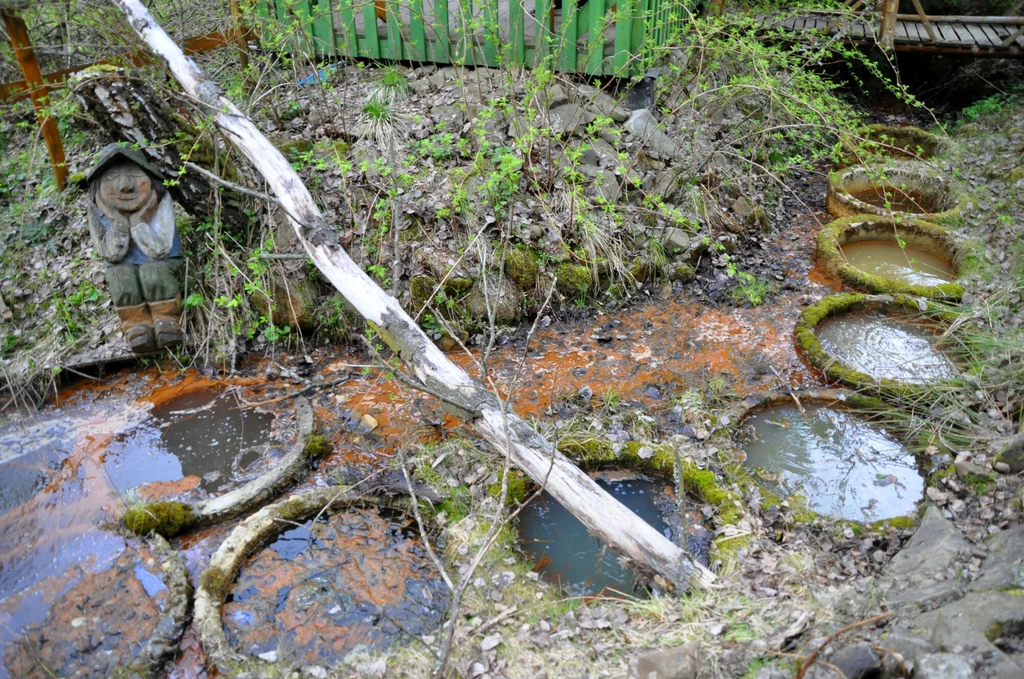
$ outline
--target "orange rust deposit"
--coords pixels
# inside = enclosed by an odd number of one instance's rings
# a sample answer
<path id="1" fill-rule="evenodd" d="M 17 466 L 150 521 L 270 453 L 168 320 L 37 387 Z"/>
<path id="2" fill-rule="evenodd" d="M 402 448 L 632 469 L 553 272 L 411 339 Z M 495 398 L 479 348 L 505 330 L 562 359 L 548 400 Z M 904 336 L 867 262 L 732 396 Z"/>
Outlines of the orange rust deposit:
<path id="1" fill-rule="evenodd" d="M 137 491 L 139 498 L 147 502 L 156 502 L 173 499 L 189 491 L 199 487 L 201 480 L 198 476 L 191 475 L 175 481 L 152 482 L 139 487 Z"/>

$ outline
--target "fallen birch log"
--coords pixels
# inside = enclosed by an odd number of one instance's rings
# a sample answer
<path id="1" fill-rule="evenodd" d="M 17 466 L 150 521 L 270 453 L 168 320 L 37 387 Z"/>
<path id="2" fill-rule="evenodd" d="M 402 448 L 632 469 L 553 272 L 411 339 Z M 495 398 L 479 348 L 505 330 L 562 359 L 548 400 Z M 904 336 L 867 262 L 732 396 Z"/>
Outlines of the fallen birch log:
<path id="1" fill-rule="evenodd" d="M 266 180 L 312 261 L 333 285 L 378 332 L 416 377 L 424 391 L 440 399 L 449 410 L 476 428 L 479 433 L 577 517 L 591 533 L 644 570 L 658 574 L 680 590 L 696 583 L 707 584 L 715 577 L 664 536 L 608 494 L 529 425 L 508 409 L 497 397 L 453 363 L 428 338 L 392 297 L 387 294 L 348 256 L 330 225 L 323 219 L 306 187 L 282 154 L 231 101 L 224 97 L 216 84 L 188 59 L 138 0 L 112 0 L 125 14 L 134 30 L 167 67 L 189 96 L 208 108 L 222 134 L 246 156 Z"/>

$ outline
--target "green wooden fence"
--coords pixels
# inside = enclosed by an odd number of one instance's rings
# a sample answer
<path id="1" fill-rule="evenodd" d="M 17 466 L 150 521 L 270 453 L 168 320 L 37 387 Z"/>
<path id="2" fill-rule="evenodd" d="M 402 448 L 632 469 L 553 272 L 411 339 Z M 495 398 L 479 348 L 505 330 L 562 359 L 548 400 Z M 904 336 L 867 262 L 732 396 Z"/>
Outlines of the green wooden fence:
<path id="1" fill-rule="evenodd" d="M 515 64 L 531 68 L 543 63 L 558 71 L 623 77 L 641 72 L 649 65 L 657 48 L 665 45 L 674 29 L 689 16 L 693 0 L 585 0 L 562 0 L 561 9 L 553 10 L 550 0 L 260 0 L 254 3 L 262 35 L 291 43 L 291 49 L 325 58 L 350 56 L 373 59 L 496 67 Z"/>

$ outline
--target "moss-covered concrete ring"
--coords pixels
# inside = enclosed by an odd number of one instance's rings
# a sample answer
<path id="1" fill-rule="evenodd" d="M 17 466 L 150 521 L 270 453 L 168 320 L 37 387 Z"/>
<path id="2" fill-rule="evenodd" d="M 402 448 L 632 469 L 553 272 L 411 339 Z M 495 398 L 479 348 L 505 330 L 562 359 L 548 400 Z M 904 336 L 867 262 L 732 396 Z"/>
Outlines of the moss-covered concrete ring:
<path id="1" fill-rule="evenodd" d="M 178 651 L 181 638 L 188 623 L 192 597 L 192 586 L 187 568 L 181 555 L 169 545 L 165 539 L 158 535 L 153 535 L 150 540 L 152 550 L 159 558 L 164 584 L 167 588 L 167 605 L 151 637 L 144 642 L 138 654 L 131 664 L 131 669 L 143 676 L 152 677 L 163 676 L 165 663 L 173 659 Z"/>
<path id="2" fill-rule="evenodd" d="M 841 249 L 844 245 L 865 241 L 884 241 L 896 243 L 901 242 L 941 255 L 949 261 L 955 273 L 959 273 L 961 264 L 961 252 L 945 230 L 931 223 L 914 219 L 897 219 L 868 215 L 857 215 L 838 219 L 829 224 L 818 233 L 817 258 L 827 269 L 853 288 L 870 293 L 902 293 L 920 297 L 958 299 L 963 295 L 964 289 L 959 283 L 950 282 L 932 286 L 918 285 L 869 273 L 849 264 Z"/>
<path id="3" fill-rule="evenodd" d="M 947 140 L 916 127 L 897 127 L 878 124 L 872 124 L 863 129 L 858 140 L 845 140 L 842 146 L 849 165 L 862 163 L 865 156 L 880 156 L 897 159 L 924 160 L 931 158 L 943 152 L 947 145 Z"/>
<path id="4" fill-rule="evenodd" d="M 251 511 L 278 496 L 301 479 L 315 461 L 331 451 L 332 446 L 324 437 L 313 433 L 314 424 L 312 407 L 304 397 L 294 397 L 298 426 L 296 441 L 289 452 L 283 456 L 273 468 L 238 488 L 209 499 L 194 503 L 174 502 L 156 502 L 131 507 L 124 514 L 123 521 L 128 530 L 140 535 L 159 534 L 169 539 L 194 528 L 215 524 Z"/>
<path id="5" fill-rule="evenodd" d="M 348 487 L 336 486 L 313 490 L 264 507 L 246 519 L 232 531 L 212 556 L 208 568 L 202 572 L 195 599 L 195 625 L 205 652 L 208 667 L 214 667 L 224 676 L 236 676 L 247 659 L 233 649 L 225 634 L 222 616 L 222 605 L 244 561 L 256 550 L 283 531 L 309 519 L 328 509 L 335 510 L 357 504 L 387 505 L 407 510 L 411 508 L 409 498 L 388 496 L 370 497 Z"/>
<path id="6" fill-rule="evenodd" d="M 806 353 L 808 360 L 830 380 L 851 388 L 893 398 L 906 398 L 922 394 L 923 386 L 889 379 L 876 379 L 867 374 L 841 362 L 825 350 L 815 332 L 816 327 L 826 319 L 856 309 L 895 310 L 913 314 L 921 314 L 921 304 L 931 307 L 925 300 L 904 295 L 872 295 L 856 293 L 843 293 L 826 297 L 805 309 L 798 320 L 795 329 L 795 338 L 798 345 Z M 935 319 L 948 323 L 955 314 L 936 314 Z"/>
<path id="7" fill-rule="evenodd" d="M 956 189 L 950 180 L 920 163 L 906 162 L 895 162 L 884 166 L 854 166 L 831 174 L 826 201 L 827 210 L 837 218 L 861 214 L 891 216 L 894 212 L 884 207 L 875 206 L 856 197 L 861 192 L 877 190 L 902 191 L 915 194 L 935 207 L 932 212 L 896 212 L 911 217 L 925 218 L 936 223 L 945 223 L 958 219 L 968 201 L 967 197 Z"/>

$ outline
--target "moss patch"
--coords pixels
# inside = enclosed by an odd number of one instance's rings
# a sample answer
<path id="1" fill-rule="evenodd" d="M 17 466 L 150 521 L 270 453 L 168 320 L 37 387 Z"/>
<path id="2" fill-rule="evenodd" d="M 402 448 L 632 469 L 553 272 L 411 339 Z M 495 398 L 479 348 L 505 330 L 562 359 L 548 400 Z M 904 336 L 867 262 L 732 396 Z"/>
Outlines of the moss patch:
<path id="1" fill-rule="evenodd" d="M 325 456 L 333 450 L 333 446 L 327 437 L 320 434 L 311 434 L 304 447 L 304 452 L 307 457 L 311 459 L 317 459 Z"/>
<path id="2" fill-rule="evenodd" d="M 224 601 L 232 583 L 233 578 L 220 569 L 215 567 L 211 567 L 203 571 L 200 576 L 200 586 L 207 591 L 214 601 Z"/>
<path id="3" fill-rule="evenodd" d="M 172 538 L 188 530 L 196 524 L 198 519 L 190 505 L 179 502 L 158 502 L 132 507 L 125 512 L 123 519 L 126 528 L 133 533 L 144 536 L 154 532 L 166 538 Z"/>
<path id="4" fill-rule="evenodd" d="M 522 289 L 528 291 L 534 288 L 541 269 L 536 261 L 536 252 L 524 247 L 515 247 L 506 249 L 504 267 L 506 276 Z"/>
<path id="5" fill-rule="evenodd" d="M 556 271 L 557 281 L 556 288 L 562 295 L 574 299 L 585 299 L 590 291 L 592 280 L 591 271 L 587 267 L 566 262 L 560 265 Z"/>
<path id="6" fill-rule="evenodd" d="M 525 500 L 531 488 L 532 481 L 521 472 L 514 470 L 510 470 L 510 476 L 508 486 L 507 502 L 518 504 Z M 500 497 L 504 473 L 503 469 L 498 475 L 498 481 L 487 488 L 488 495 L 495 497 Z"/>
<path id="7" fill-rule="evenodd" d="M 675 282 L 686 283 L 693 281 L 696 276 L 695 269 L 690 264 L 677 264 L 672 269 L 669 276 L 671 280 Z"/>

